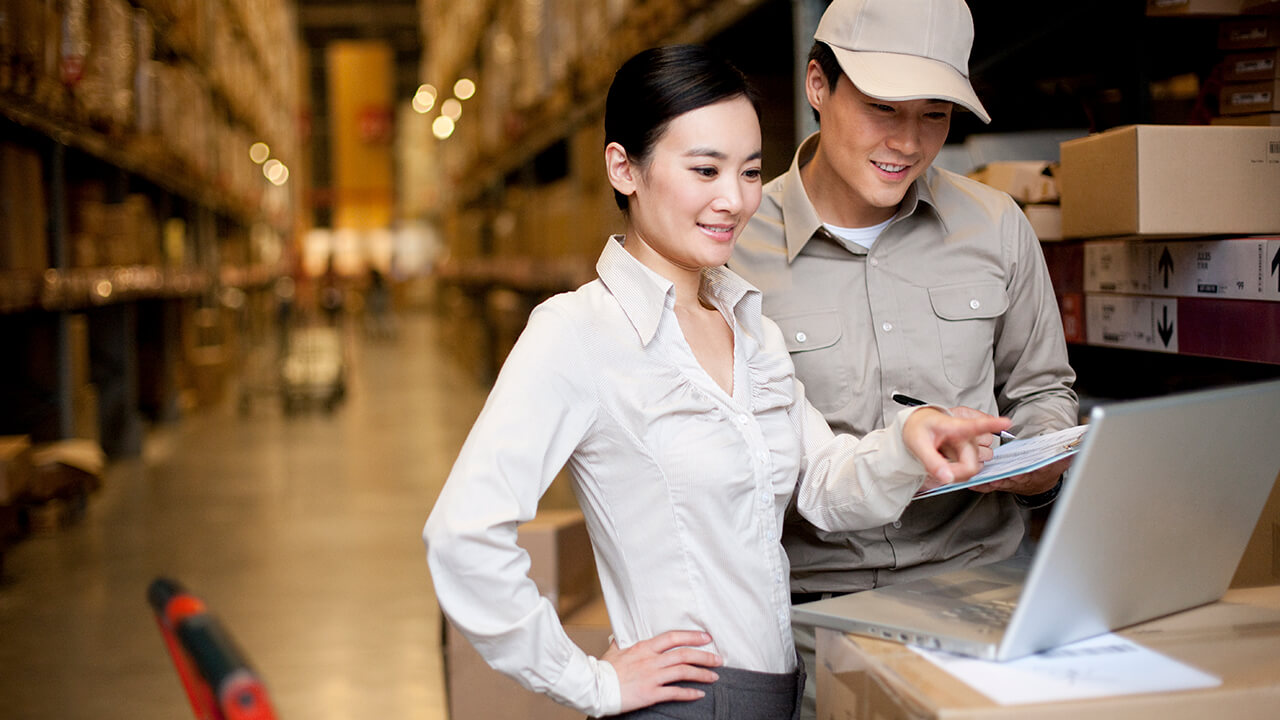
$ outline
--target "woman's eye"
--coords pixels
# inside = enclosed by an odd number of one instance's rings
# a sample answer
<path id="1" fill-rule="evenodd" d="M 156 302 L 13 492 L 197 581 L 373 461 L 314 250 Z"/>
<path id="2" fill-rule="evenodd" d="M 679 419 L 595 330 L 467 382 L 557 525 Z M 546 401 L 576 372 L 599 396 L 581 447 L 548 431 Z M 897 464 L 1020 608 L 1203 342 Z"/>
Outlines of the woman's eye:
<path id="1" fill-rule="evenodd" d="M 757 180 L 761 178 L 762 173 L 761 169 L 757 168 L 753 168 L 745 171 L 744 174 L 748 179 L 753 180 Z"/>
<path id="2" fill-rule="evenodd" d="M 704 177 L 715 177 L 717 173 L 716 167 L 697 167 L 693 168 L 694 172 Z"/>

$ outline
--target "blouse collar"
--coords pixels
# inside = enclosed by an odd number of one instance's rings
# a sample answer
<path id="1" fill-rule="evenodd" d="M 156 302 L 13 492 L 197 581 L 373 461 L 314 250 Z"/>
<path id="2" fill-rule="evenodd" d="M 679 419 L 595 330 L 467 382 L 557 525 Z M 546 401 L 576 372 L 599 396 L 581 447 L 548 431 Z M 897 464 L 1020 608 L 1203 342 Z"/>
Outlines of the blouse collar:
<path id="1" fill-rule="evenodd" d="M 675 295 L 673 283 L 647 267 L 624 249 L 625 235 L 613 235 L 607 242 L 597 263 L 596 269 L 601 281 L 615 298 L 635 330 L 642 345 L 647 346 L 656 334 L 663 314 L 668 306 L 674 307 Z M 731 315 L 751 337 L 760 337 L 762 304 L 760 291 L 725 266 L 704 269 L 703 297 L 724 313 Z"/>

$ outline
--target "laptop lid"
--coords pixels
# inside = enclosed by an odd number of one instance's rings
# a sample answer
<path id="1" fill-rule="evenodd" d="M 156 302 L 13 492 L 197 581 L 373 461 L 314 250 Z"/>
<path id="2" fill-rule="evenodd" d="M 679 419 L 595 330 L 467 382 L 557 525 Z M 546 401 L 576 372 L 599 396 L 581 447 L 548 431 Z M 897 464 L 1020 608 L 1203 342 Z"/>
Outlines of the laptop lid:
<path id="1" fill-rule="evenodd" d="M 1065 491 L 1049 520 L 1017 608 L 1009 623 L 998 658 L 1013 658 L 1220 599 L 1226 591 L 1280 469 L 1280 380 L 1193 392 L 1095 407 L 1084 446 L 1067 474 Z"/>
<path id="2" fill-rule="evenodd" d="M 1280 467 L 1280 380 L 1121 403 L 1094 408 L 1087 437 L 1072 466 L 1029 570 L 1023 558 L 798 606 L 792 612 L 796 621 L 992 659 L 1011 659 L 1218 599 L 1225 592 Z M 982 605 L 1006 605 L 1015 601 L 1008 623 L 973 619 L 959 611 Z"/>

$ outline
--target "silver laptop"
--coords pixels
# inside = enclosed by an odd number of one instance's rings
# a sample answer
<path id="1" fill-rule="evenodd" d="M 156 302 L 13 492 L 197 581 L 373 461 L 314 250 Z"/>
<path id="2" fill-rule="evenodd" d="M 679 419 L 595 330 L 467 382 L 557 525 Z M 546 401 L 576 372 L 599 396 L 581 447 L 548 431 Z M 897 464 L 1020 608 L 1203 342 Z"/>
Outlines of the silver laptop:
<path id="1" fill-rule="evenodd" d="M 1090 413 L 1090 428 L 1068 474 L 1033 559 L 1021 558 L 795 606 L 793 621 L 987 659 L 1009 660 L 1219 599 L 1227 589 L 1280 469 L 1280 380 L 1099 406 Z"/>

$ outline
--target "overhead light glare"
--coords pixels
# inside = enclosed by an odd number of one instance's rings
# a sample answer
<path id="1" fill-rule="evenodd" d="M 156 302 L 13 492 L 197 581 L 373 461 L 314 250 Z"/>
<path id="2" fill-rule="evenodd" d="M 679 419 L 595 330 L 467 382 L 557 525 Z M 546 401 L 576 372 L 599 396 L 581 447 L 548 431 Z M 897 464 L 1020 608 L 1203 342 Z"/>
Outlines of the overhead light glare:
<path id="1" fill-rule="evenodd" d="M 432 130 L 433 134 L 437 139 L 442 140 L 447 139 L 453 132 L 455 128 L 455 121 L 448 116 L 442 115 L 434 119 L 432 126 Z"/>

